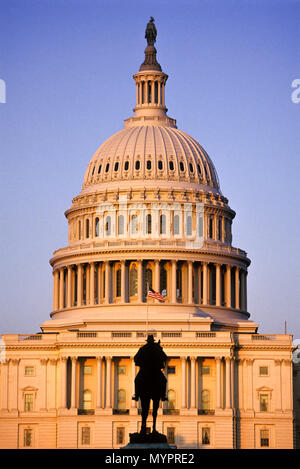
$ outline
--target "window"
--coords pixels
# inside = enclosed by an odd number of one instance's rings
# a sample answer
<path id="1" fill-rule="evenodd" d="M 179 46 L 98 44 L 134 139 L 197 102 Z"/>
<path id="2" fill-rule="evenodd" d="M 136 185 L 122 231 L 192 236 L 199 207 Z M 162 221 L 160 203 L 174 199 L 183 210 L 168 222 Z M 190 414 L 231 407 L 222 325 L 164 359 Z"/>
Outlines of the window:
<path id="1" fill-rule="evenodd" d="M 99 235 L 99 220 L 98 216 L 95 220 L 95 236 L 98 237 Z"/>
<path id="2" fill-rule="evenodd" d="M 187 216 L 186 223 L 186 227 L 187 233 L 186 231 L 187 236 L 191 236 L 192 234 L 192 218 L 189 214 L 189 216 Z"/>
<path id="3" fill-rule="evenodd" d="M 136 268 L 132 268 L 130 271 L 130 296 L 137 296 L 137 272 Z"/>
<path id="4" fill-rule="evenodd" d="M 222 241 L 222 218 L 219 218 L 218 221 L 218 240 L 221 241 Z"/>
<path id="5" fill-rule="evenodd" d="M 158 162 L 158 168 L 159 170 L 163 170 L 163 162 L 164 161 L 160 160 Z"/>
<path id="6" fill-rule="evenodd" d="M 24 429 L 24 447 L 32 447 L 33 445 L 33 430 L 31 429 Z"/>
<path id="7" fill-rule="evenodd" d="M 106 236 L 110 236 L 111 234 L 111 218 L 112 217 L 108 216 L 106 218 L 105 228 L 105 232 Z"/>
<path id="8" fill-rule="evenodd" d="M 194 171 L 194 168 L 192 164 L 193 163 L 189 163 L 189 168 L 191 173 L 195 172 Z"/>
<path id="9" fill-rule="evenodd" d="M 117 432 L 116 442 L 118 445 L 123 444 L 124 444 L 125 440 L 125 428 L 123 427 L 117 427 L 117 429 L 116 434 Z"/>
<path id="10" fill-rule="evenodd" d="M 79 221 L 78 224 L 78 237 L 80 241 L 81 238 L 81 221 Z"/>
<path id="11" fill-rule="evenodd" d="M 152 288 L 152 270 L 149 268 L 147 268 L 145 272 L 145 288 L 147 289 Z M 145 292 L 145 296 L 147 296 L 148 292 L 146 290 Z"/>
<path id="12" fill-rule="evenodd" d="M 178 301 L 181 302 L 182 300 L 182 270 L 180 265 L 179 268 L 176 269 L 176 296 Z"/>
<path id="13" fill-rule="evenodd" d="M 88 410 L 92 409 L 92 395 L 91 391 L 87 390 L 84 390 L 83 395 L 83 408 L 84 410 Z"/>
<path id="14" fill-rule="evenodd" d="M 119 365 L 118 368 L 118 375 L 126 375 L 126 366 L 124 365 Z"/>
<path id="15" fill-rule="evenodd" d="M 124 165 L 124 170 L 127 171 L 128 171 L 129 167 L 129 161 L 126 161 Z"/>
<path id="16" fill-rule="evenodd" d="M 167 394 L 168 400 L 168 409 L 170 410 L 174 410 L 175 408 L 175 402 L 176 398 L 175 391 L 173 390 L 169 390 Z"/>
<path id="17" fill-rule="evenodd" d="M 101 163 L 98 168 L 98 175 L 101 173 L 102 165 Z"/>
<path id="18" fill-rule="evenodd" d="M 199 237 L 203 237 L 203 218 L 200 214 L 198 220 L 198 233 Z"/>
<path id="19" fill-rule="evenodd" d="M 160 291 L 163 296 L 166 296 L 167 294 L 167 272 L 164 266 L 161 266 L 160 271 Z"/>
<path id="20" fill-rule="evenodd" d="M 263 412 L 268 412 L 269 410 L 269 395 L 267 394 L 260 394 L 260 411 Z"/>
<path id="21" fill-rule="evenodd" d="M 175 443 L 175 427 L 167 427 L 167 440 L 168 444 L 174 445 Z"/>
<path id="22" fill-rule="evenodd" d="M 116 296 L 119 297 L 121 296 L 121 270 L 119 267 L 116 272 Z"/>
<path id="23" fill-rule="evenodd" d="M 119 162 L 116 162 L 114 166 L 114 171 L 117 172 L 119 168 Z"/>
<path id="24" fill-rule="evenodd" d="M 261 430 L 260 431 L 260 446 L 263 447 L 269 447 L 269 430 L 267 429 L 263 429 Z"/>
<path id="25" fill-rule="evenodd" d="M 208 427 L 203 427 L 202 430 L 202 445 L 209 445 L 210 443 L 210 428 Z"/>
<path id="26" fill-rule="evenodd" d="M 203 390 L 201 394 L 201 408 L 204 410 L 209 410 L 210 408 L 210 394 L 209 390 Z"/>
<path id="27" fill-rule="evenodd" d="M 138 229 L 138 219 L 137 215 L 133 215 L 131 219 L 131 234 L 134 235 L 137 233 Z"/>
<path id="28" fill-rule="evenodd" d="M 156 80 L 155 85 L 155 103 L 158 104 L 158 83 Z"/>
<path id="29" fill-rule="evenodd" d="M 95 167 L 94 165 L 92 172 L 92 176 L 93 176 L 95 171 Z"/>
<path id="30" fill-rule="evenodd" d="M 268 367 L 266 366 L 260 366 L 259 369 L 259 375 L 262 376 L 268 376 Z"/>
<path id="31" fill-rule="evenodd" d="M 180 233 L 180 219 L 179 215 L 175 215 L 174 218 L 174 235 L 179 235 Z"/>
<path id="32" fill-rule="evenodd" d="M 160 234 L 166 234 L 166 216 L 165 214 L 161 214 L 160 217 Z"/>
<path id="33" fill-rule="evenodd" d="M 117 408 L 121 410 L 125 410 L 126 408 L 126 394 L 125 390 L 121 389 L 118 391 L 117 402 Z"/>
<path id="34" fill-rule="evenodd" d="M 213 238 L 213 219 L 211 218 L 209 218 L 209 237 L 212 238 Z"/>
<path id="35" fill-rule="evenodd" d="M 176 367 L 174 366 L 168 366 L 167 369 L 167 373 L 170 374 L 176 374 Z"/>
<path id="36" fill-rule="evenodd" d="M 87 219 L 86 222 L 86 238 L 89 238 L 89 230 L 90 224 L 89 223 L 89 219 Z"/>
<path id="37" fill-rule="evenodd" d="M 201 176 L 201 169 L 200 164 L 197 164 L 197 167 L 199 175 Z"/>
<path id="38" fill-rule="evenodd" d="M 25 376 L 34 376 L 34 367 L 32 366 L 25 366 Z"/>
<path id="39" fill-rule="evenodd" d="M 135 169 L 138 171 L 140 168 L 140 162 L 138 159 L 135 164 Z"/>
<path id="40" fill-rule="evenodd" d="M 26 393 L 24 397 L 24 411 L 27 412 L 33 411 L 33 394 L 31 393 Z"/>
<path id="41" fill-rule="evenodd" d="M 169 169 L 172 171 L 174 171 L 174 165 L 173 161 L 169 161 Z"/>
<path id="42" fill-rule="evenodd" d="M 89 426 L 85 426 L 81 428 L 81 444 L 84 445 L 90 445 L 91 439 L 91 430 Z"/>
<path id="43" fill-rule="evenodd" d="M 185 170 L 184 165 L 185 164 L 181 161 L 179 165 L 180 167 L 180 171 L 183 172 Z"/>
<path id="44" fill-rule="evenodd" d="M 92 366 L 88 365 L 84 365 L 83 371 L 84 369 L 84 375 L 92 375 Z"/>
<path id="45" fill-rule="evenodd" d="M 202 375 L 209 375 L 210 373 L 210 367 L 208 366 L 202 366 Z"/>
<path id="46" fill-rule="evenodd" d="M 105 172 L 107 173 L 109 170 L 109 163 L 106 164 Z"/>
<path id="47" fill-rule="evenodd" d="M 152 101 L 152 92 L 151 94 L 152 89 L 151 85 L 151 81 L 146 82 L 148 83 L 148 103 L 151 103 Z"/>
<path id="48" fill-rule="evenodd" d="M 151 214 L 147 214 L 146 219 L 146 232 L 147 234 L 151 234 L 152 232 L 152 218 Z"/>
<path id="49" fill-rule="evenodd" d="M 147 170 L 151 170 L 151 160 L 147 160 L 146 166 Z"/>
<path id="50" fill-rule="evenodd" d="M 119 215 L 118 218 L 118 235 L 123 235 L 124 233 L 124 217 L 123 215 Z"/>

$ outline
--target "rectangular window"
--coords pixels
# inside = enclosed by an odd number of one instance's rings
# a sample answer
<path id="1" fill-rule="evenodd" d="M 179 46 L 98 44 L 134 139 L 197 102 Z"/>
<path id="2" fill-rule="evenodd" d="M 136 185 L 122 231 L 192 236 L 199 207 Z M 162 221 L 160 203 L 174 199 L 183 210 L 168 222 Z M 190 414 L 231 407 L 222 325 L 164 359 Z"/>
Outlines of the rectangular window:
<path id="1" fill-rule="evenodd" d="M 33 430 L 31 429 L 24 429 L 24 447 L 32 447 L 33 445 Z"/>
<path id="2" fill-rule="evenodd" d="M 208 366 L 202 366 L 202 375 L 209 375 L 210 373 L 210 367 Z"/>
<path id="3" fill-rule="evenodd" d="M 25 412 L 33 411 L 33 394 L 29 393 L 31 394 L 26 393 L 24 397 L 24 408 Z"/>
<path id="4" fill-rule="evenodd" d="M 118 375 L 126 375 L 126 366 L 124 365 L 119 365 L 118 368 Z"/>
<path id="5" fill-rule="evenodd" d="M 260 366 L 259 369 L 259 375 L 262 376 L 267 376 L 268 374 L 268 367 L 266 366 Z"/>
<path id="6" fill-rule="evenodd" d="M 269 410 L 269 398 L 268 394 L 260 394 L 260 411 L 263 412 L 268 412 Z"/>
<path id="7" fill-rule="evenodd" d="M 84 375 L 92 375 L 92 366 L 88 365 L 85 365 L 84 368 Z"/>
<path id="8" fill-rule="evenodd" d="M 209 445 L 210 443 L 210 428 L 208 427 L 203 427 L 202 430 L 202 445 Z"/>
<path id="9" fill-rule="evenodd" d="M 81 432 L 81 444 L 84 445 L 90 445 L 91 435 L 90 427 L 86 426 L 87 427 L 82 427 Z"/>
<path id="10" fill-rule="evenodd" d="M 125 428 L 123 427 L 117 427 L 117 443 L 118 445 L 123 444 L 124 444 L 125 440 Z"/>
<path id="11" fill-rule="evenodd" d="M 175 427 L 167 427 L 167 440 L 168 444 L 170 444 L 174 445 L 175 443 Z"/>
<path id="12" fill-rule="evenodd" d="M 174 366 L 168 366 L 167 369 L 167 373 L 170 374 L 176 374 L 176 367 Z"/>
<path id="13" fill-rule="evenodd" d="M 34 367 L 32 366 L 25 366 L 25 376 L 34 376 Z"/>
<path id="14" fill-rule="evenodd" d="M 269 430 L 267 429 L 265 429 L 260 431 L 260 446 L 263 447 L 269 447 Z"/>

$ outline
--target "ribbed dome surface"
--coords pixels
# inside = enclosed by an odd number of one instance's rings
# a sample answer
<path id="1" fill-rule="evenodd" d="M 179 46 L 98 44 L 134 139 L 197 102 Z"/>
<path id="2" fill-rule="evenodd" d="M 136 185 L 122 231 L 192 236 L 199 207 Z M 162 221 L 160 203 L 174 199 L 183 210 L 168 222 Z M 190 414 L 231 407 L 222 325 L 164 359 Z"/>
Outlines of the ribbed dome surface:
<path id="1" fill-rule="evenodd" d="M 95 153 L 87 169 L 84 180 L 83 189 L 96 185 L 102 182 L 131 180 L 170 180 L 186 182 L 207 186 L 219 190 L 218 176 L 210 157 L 198 142 L 185 133 L 175 128 L 157 125 L 144 125 L 126 128 L 116 133 L 103 143 Z"/>

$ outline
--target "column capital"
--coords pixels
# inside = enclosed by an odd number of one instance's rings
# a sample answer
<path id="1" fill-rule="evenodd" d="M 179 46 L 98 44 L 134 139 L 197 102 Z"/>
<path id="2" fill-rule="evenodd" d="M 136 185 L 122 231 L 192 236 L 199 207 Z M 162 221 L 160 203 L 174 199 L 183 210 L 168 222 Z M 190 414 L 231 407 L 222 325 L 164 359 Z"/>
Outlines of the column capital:
<path id="1" fill-rule="evenodd" d="M 103 356 L 96 356 L 97 363 L 99 361 L 101 361 L 103 360 Z"/>
<path id="2" fill-rule="evenodd" d="M 44 358 L 40 359 L 40 364 L 43 365 L 47 365 L 47 364 L 49 360 L 48 358 Z"/>

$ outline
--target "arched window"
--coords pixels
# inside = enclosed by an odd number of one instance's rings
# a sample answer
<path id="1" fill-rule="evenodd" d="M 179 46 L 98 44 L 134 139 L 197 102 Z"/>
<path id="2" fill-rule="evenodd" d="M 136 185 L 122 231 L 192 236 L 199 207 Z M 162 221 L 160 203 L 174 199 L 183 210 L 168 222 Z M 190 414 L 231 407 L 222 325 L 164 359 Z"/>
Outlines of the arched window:
<path id="1" fill-rule="evenodd" d="M 151 160 L 147 160 L 146 166 L 147 170 L 151 170 Z"/>
<path id="2" fill-rule="evenodd" d="M 78 239 L 81 240 L 82 233 L 81 232 L 81 222 L 79 219 L 78 226 Z"/>
<path id="3" fill-rule="evenodd" d="M 180 219 L 179 215 L 175 215 L 174 218 L 174 235 L 179 235 L 180 233 Z"/>
<path id="4" fill-rule="evenodd" d="M 160 160 L 158 162 L 158 168 L 159 170 L 163 170 L 163 162 L 164 161 Z"/>
<path id="5" fill-rule="evenodd" d="M 147 214 L 146 219 L 146 232 L 147 234 L 151 234 L 152 232 L 152 218 L 151 214 Z"/>
<path id="6" fill-rule="evenodd" d="M 182 173 L 185 169 L 184 164 L 181 160 L 180 165 L 180 171 L 182 171 Z"/>
<path id="7" fill-rule="evenodd" d="M 140 169 L 140 162 L 138 159 L 135 163 L 135 169 L 138 170 Z"/>
<path id="8" fill-rule="evenodd" d="M 137 296 L 138 287 L 137 282 L 137 271 L 135 267 L 134 267 L 130 269 L 130 296 Z"/>
<path id="9" fill-rule="evenodd" d="M 167 296 L 167 272 L 164 266 L 161 266 L 160 271 L 160 291 L 163 296 Z"/>
<path id="10" fill-rule="evenodd" d="M 119 267 L 116 272 L 116 297 L 120 297 L 121 295 L 121 270 Z"/>
<path id="11" fill-rule="evenodd" d="M 114 166 L 114 171 L 117 172 L 119 167 L 119 162 L 116 162 Z"/>
<path id="12" fill-rule="evenodd" d="M 171 410 L 175 410 L 176 406 L 176 395 L 174 390 L 170 389 L 167 394 L 168 400 L 168 409 Z"/>
<path id="13" fill-rule="evenodd" d="M 189 168 L 191 173 L 195 172 L 194 171 L 194 168 L 192 164 L 193 163 L 189 163 Z"/>
<path id="14" fill-rule="evenodd" d="M 161 214 L 160 217 L 160 234 L 166 234 L 166 216 L 165 214 Z"/>
<path id="15" fill-rule="evenodd" d="M 201 408 L 204 410 L 209 410 L 210 408 L 210 391 L 208 390 L 203 390 L 201 394 Z"/>
<path id="16" fill-rule="evenodd" d="M 149 268 L 147 268 L 145 272 L 145 295 L 147 298 L 148 291 L 146 291 L 150 288 L 152 288 L 152 270 Z"/>
<path id="17" fill-rule="evenodd" d="M 83 395 L 83 408 L 84 410 L 88 410 L 92 409 L 92 394 L 90 390 L 84 390 Z"/>
<path id="18" fill-rule="evenodd" d="M 124 217 L 123 215 L 119 215 L 118 218 L 118 235 L 123 235 L 124 233 Z"/>
<path id="19" fill-rule="evenodd" d="M 187 216 L 186 223 L 186 232 L 187 236 L 191 236 L 192 234 L 192 218 L 189 214 L 189 216 Z"/>
<path id="20" fill-rule="evenodd" d="M 124 165 L 124 170 L 127 171 L 128 171 L 129 167 L 129 161 L 126 161 Z"/>
<path id="21" fill-rule="evenodd" d="M 122 389 L 120 389 L 119 391 L 118 389 L 117 402 L 117 408 L 120 410 L 125 410 L 126 408 L 126 391 Z"/>
<path id="22" fill-rule="evenodd" d="M 169 169 L 172 171 L 174 171 L 174 165 L 173 161 L 169 161 Z"/>
<path id="23" fill-rule="evenodd" d="M 98 175 L 101 173 L 102 165 L 101 163 L 98 168 Z"/>
<path id="24" fill-rule="evenodd" d="M 111 217 L 109 216 L 106 217 L 105 230 L 105 234 L 106 236 L 110 236 L 111 234 Z"/>
<path id="25" fill-rule="evenodd" d="M 99 220 L 98 216 L 95 220 L 95 236 L 98 237 L 99 235 Z"/>
<path id="26" fill-rule="evenodd" d="M 134 235 L 137 233 L 138 229 L 138 219 L 137 215 L 133 215 L 131 219 L 131 234 Z"/>
<path id="27" fill-rule="evenodd" d="M 88 218 L 86 221 L 86 238 L 89 238 L 89 231 L 90 227 L 89 220 Z"/>
<path id="28" fill-rule="evenodd" d="M 105 172 L 107 173 L 109 170 L 109 163 L 106 164 Z"/>

